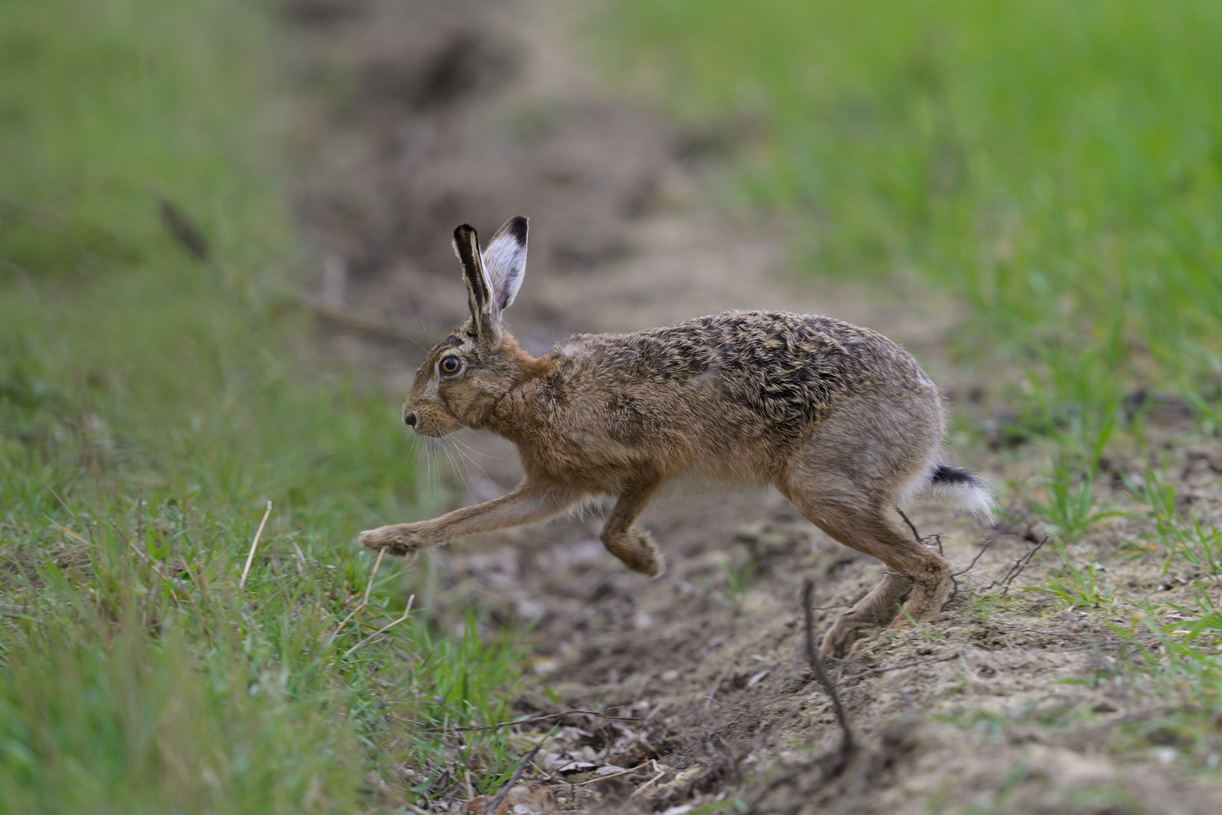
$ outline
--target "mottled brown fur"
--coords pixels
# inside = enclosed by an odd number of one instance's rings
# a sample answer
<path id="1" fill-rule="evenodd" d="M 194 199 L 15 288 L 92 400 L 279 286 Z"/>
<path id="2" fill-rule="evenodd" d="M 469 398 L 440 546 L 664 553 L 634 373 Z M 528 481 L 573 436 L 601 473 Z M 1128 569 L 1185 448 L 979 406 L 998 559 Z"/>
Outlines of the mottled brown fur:
<path id="1" fill-rule="evenodd" d="M 470 226 L 456 229 L 455 245 L 463 266 L 472 318 L 428 353 L 406 398 L 403 418 L 420 433 L 438 437 L 460 427 L 491 430 L 517 445 L 525 477 L 509 495 L 427 521 L 383 527 L 360 534 L 364 546 L 406 556 L 464 535 L 544 520 L 594 496 L 617 498 L 600 538 L 608 550 L 633 570 L 656 577 L 663 561 L 649 535 L 634 527 L 634 521 L 665 484 L 684 476 L 729 489 L 773 485 L 809 520 L 839 542 L 881 560 L 890 572 L 873 592 L 838 619 L 822 643 L 825 654 L 845 654 L 862 628 L 929 620 L 938 613 L 950 587 L 950 563 L 897 527 L 891 508 L 934 479 L 945 425 L 941 393 L 907 352 L 878 333 L 825 317 L 766 311 L 730 312 L 631 334 L 575 335 L 538 359 L 523 351 L 500 323 L 500 313 L 515 297 L 525 263 L 526 219 L 512 219 L 482 251 Z M 955 470 L 961 486 L 978 502 L 987 500 L 987 490 L 972 475 Z M 906 593 L 905 615 L 895 613 Z"/>

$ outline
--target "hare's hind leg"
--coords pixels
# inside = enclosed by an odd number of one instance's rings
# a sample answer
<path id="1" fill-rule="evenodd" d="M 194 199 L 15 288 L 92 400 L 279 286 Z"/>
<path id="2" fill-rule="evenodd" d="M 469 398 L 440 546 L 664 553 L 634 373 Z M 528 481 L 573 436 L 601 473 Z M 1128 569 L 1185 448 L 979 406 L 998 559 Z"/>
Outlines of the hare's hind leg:
<path id="1" fill-rule="evenodd" d="M 665 570 L 664 561 L 655 544 L 647 532 L 635 529 L 632 524 L 656 494 L 660 486 L 660 481 L 650 479 L 627 487 L 619 496 L 616 504 L 605 522 L 600 538 L 606 549 L 631 569 L 652 577 L 659 576 Z"/>
<path id="2" fill-rule="evenodd" d="M 882 561 L 889 571 L 878 586 L 836 620 L 822 642 L 821 651 L 830 656 L 842 656 L 853 647 L 859 630 L 891 623 L 891 627 L 900 627 L 912 621 L 925 622 L 936 617 L 951 588 L 951 565 L 947 560 L 902 531 L 888 515 L 889 508 L 864 502 L 868 500 L 846 475 L 806 475 L 787 485 L 782 492 L 804 516 L 840 543 Z M 908 598 L 903 611 L 898 613 L 898 605 L 906 593 Z"/>

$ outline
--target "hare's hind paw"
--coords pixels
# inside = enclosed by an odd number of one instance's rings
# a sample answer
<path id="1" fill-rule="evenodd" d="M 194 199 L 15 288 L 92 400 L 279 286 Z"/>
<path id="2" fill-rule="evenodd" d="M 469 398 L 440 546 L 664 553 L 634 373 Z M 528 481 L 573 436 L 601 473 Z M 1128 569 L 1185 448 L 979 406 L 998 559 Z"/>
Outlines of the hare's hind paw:
<path id="1" fill-rule="evenodd" d="M 403 557 L 413 557 L 421 550 L 429 545 L 414 524 L 400 524 L 380 527 L 376 529 L 361 532 L 359 536 L 360 545 L 375 551 L 384 551 L 388 554 Z"/>
<path id="2" fill-rule="evenodd" d="M 843 658 L 857 651 L 859 647 L 875 639 L 867 630 L 876 626 L 871 623 L 846 619 L 846 615 L 841 615 L 828 631 L 822 641 L 820 648 L 821 654 L 828 657 Z"/>

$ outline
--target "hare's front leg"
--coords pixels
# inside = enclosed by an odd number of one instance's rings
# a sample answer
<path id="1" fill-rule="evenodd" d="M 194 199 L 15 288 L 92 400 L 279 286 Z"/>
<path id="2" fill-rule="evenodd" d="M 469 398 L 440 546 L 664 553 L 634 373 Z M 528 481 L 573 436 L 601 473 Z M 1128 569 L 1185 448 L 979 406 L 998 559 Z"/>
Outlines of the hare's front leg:
<path id="1" fill-rule="evenodd" d="M 600 534 L 600 539 L 608 551 L 619 559 L 632 570 L 654 577 L 661 575 L 665 568 L 664 561 L 655 544 L 647 532 L 633 528 L 633 523 L 657 492 L 661 483 L 655 479 L 631 485 L 621 493 Z"/>
<path id="2" fill-rule="evenodd" d="M 494 500 L 453 511 L 435 519 L 407 524 L 390 525 L 360 533 L 359 540 L 363 546 L 398 556 L 413 556 L 422 550 L 436 546 L 462 536 L 533 523 L 554 516 L 572 504 L 579 497 L 570 491 L 545 484 L 524 482 L 512 492 Z"/>

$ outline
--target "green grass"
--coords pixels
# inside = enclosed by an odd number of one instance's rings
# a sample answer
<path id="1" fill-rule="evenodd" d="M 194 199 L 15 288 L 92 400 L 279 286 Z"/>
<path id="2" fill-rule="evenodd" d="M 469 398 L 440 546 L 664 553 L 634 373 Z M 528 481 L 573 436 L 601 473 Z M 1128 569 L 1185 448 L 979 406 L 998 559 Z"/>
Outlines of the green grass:
<path id="1" fill-rule="evenodd" d="M 476 615 L 458 636 L 435 630 L 419 607 L 380 637 L 369 636 L 402 616 L 409 594 L 428 587 L 410 582 L 397 561 L 375 562 L 352 545 L 357 530 L 412 515 L 417 470 L 397 420 L 397 396 L 371 391 L 309 354 L 309 322 L 288 303 L 296 247 L 284 198 L 286 134 L 277 131 L 276 31 L 264 4 L 136 0 L 85 4 L 50 1 L 0 4 L 0 450 L 0 812 L 350 812 L 504 783 L 515 759 L 500 732 L 460 734 L 443 729 L 505 719 L 521 656 L 515 643 L 483 631 Z M 200 262 L 172 237 L 158 213 L 162 196 L 193 221 L 207 241 L 210 260 Z M 269 501 L 273 507 L 248 579 L 239 585 L 246 554 Z M 370 772 L 388 786 L 393 798 L 373 795 Z"/>
<path id="2" fill-rule="evenodd" d="M 1095 493 L 1095 484 L 1102 455 L 1116 427 L 1117 413 L 1114 407 L 1105 417 L 1102 428 L 1091 446 L 1085 461 L 1076 455 L 1071 463 L 1064 451 L 1059 452 L 1050 463 L 1049 474 L 1036 480 L 1036 485 L 1042 493 L 1042 497 L 1028 496 L 1028 502 L 1034 514 L 1044 519 L 1051 526 L 1057 548 L 1063 556 L 1063 544 L 1077 542 L 1095 523 L 1108 518 L 1123 515 L 1123 511 L 1098 507 Z"/>
<path id="3" fill-rule="evenodd" d="M 617 3 L 610 22 L 622 62 L 666 102 L 692 115 L 744 115 L 764 121 L 765 131 L 738 186 L 749 203 L 790 213 L 801 226 L 798 253 L 813 274 L 888 277 L 899 274 L 950 293 L 967 307 L 967 320 L 954 335 L 967 364 L 992 372 L 1011 370 L 1010 383 L 1021 385 L 1022 420 L 1042 425 L 1071 409 L 1096 426 L 1119 398 L 1142 387 L 1181 393 L 1216 427 L 1222 356 L 1222 243 L 1217 213 L 1222 194 L 1222 112 L 1214 78 L 1222 73 L 1222 6 L 1207 0 L 1185 0 L 1171 9 L 1130 0 L 1109 3 L 900 1 L 882 8 L 854 2 L 664 0 L 656 3 Z"/>
<path id="4" fill-rule="evenodd" d="M 1139 597 L 1131 586 L 1109 584 L 1109 577 L 1096 569 L 1092 554 L 1071 553 L 1060 532 L 1053 538 L 1053 561 L 1049 583 L 1038 590 L 1054 595 L 1062 605 L 1082 610 L 1099 609 L 1122 612 L 1132 621 L 1127 625 L 1111 624 L 1115 650 L 1099 651 L 1097 675 L 1078 681 L 1096 688 L 1105 684 L 1109 696 L 1133 712 L 1117 731 L 1110 749 L 1131 756 L 1158 753 L 1160 760 L 1194 772 L 1216 773 L 1222 761 L 1216 714 L 1222 695 L 1222 610 L 1218 588 L 1222 587 L 1222 544 L 1217 526 L 1177 507 L 1175 490 L 1162 475 L 1147 470 L 1141 494 L 1149 506 L 1150 531 L 1131 548 L 1147 562 L 1149 576 L 1156 575 L 1179 590 L 1172 593 L 1146 586 L 1147 594 Z M 1090 536 L 1083 531 L 1070 540 Z M 1086 542 L 1079 549 L 1091 549 Z"/>

